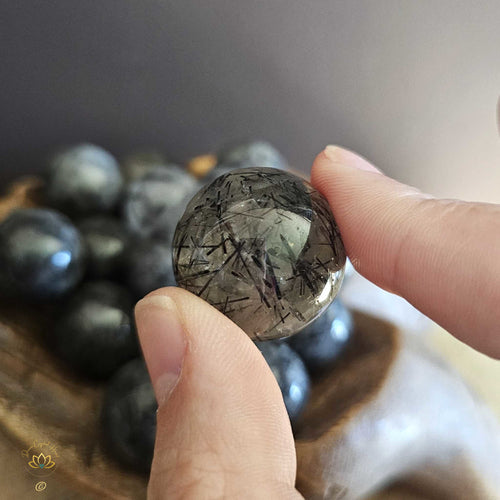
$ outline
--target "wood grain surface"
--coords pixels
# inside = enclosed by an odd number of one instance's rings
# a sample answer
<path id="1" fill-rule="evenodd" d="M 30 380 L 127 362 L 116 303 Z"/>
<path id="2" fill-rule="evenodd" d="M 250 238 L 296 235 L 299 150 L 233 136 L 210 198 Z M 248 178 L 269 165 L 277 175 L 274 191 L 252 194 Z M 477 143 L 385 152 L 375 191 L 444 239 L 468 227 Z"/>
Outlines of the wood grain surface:
<path id="1" fill-rule="evenodd" d="M 99 422 L 103 387 L 79 380 L 44 347 L 43 337 L 50 333 L 53 311 L 49 308 L 4 303 L 0 308 L 0 475 L 3 484 L 9 484 L 9 498 L 22 498 L 39 480 L 28 473 L 21 452 L 35 441 L 48 441 L 57 448 L 56 469 L 46 480 L 48 498 L 75 498 L 138 499 L 145 498 L 147 478 L 130 470 L 124 470 L 105 453 Z M 306 444 L 311 437 L 331 432 L 345 420 L 351 411 L 360 411 L 364 401 L 376 392 L 382 384 L 395 352 L 397 333 L 391 325 L 360 314 L 355 314 L 357 332 L 349 351 L 338 367 L 313 386 L 312 396 L 308 408 L 298 426 L 299 440 Z M 310 454 L 310 449 L 304 449 L 304 455 Z"/>

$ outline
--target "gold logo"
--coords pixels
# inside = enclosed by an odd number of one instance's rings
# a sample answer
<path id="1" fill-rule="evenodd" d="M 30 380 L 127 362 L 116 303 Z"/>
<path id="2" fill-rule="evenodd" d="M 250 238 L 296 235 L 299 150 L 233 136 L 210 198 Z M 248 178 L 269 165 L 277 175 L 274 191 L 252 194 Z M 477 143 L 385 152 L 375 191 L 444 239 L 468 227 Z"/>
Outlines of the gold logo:
<path id="1" fill-rule="evenodd" d="M 35 469 L 39 468 L 42 469 L 49 469 L 55 466 L 55 462 L 51 460 L 51 455 L 46 456 L 42 453 L 41 452 L 38 456 L 34 455 L 33 454 L 32 459 L 28 464 L 29 466 Z"/>
<path id="2" fill-rule="evenodd" d="M 21 454 L 26 461 L 26 468 L 29 473 L 38 477 L 45 477 L 53 473 L 56 468 L 56 460 L 58 457 L 57 451 L 55 445 L 47 441 L 34 441 L 32 445 L 26 450 L 22 450 Z"/>

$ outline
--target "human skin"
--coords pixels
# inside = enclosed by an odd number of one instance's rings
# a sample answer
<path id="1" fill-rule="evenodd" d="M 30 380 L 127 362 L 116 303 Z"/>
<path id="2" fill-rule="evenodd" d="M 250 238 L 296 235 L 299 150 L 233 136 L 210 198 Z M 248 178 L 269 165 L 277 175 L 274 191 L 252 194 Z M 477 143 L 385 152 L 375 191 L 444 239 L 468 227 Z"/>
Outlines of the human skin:
<path id="1" fill-rule="evenodd" d="M 296 463 L 293 436 L 279 388 L 263 357 L 246 334 L 221 313 L 194 295 L 177 288 L 164 288 L 151 293 L 136 305 L 136 317 L 140 341 L 159 405 L 155 451 L 148 491 L 150 499 L 302 498 L 295 488 Z M 437 199 L 387 177 L 360 156 L 335 146 L 329 146 L 315 158 L 311 174 L 311 183 L 327 197 L 341 232 L 347 253 L 356 269 L 374 283 L 403 297 L 462 341 L 495 358 L 500 358 L 500 275 L 500 205 Z"/>

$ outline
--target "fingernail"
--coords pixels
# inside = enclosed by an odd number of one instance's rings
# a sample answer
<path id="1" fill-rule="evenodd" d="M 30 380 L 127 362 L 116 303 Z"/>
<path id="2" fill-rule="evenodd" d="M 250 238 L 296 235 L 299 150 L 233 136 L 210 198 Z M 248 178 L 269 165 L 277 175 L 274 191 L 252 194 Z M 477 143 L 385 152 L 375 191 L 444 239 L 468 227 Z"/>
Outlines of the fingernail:
<path id="1" fill-rule="evenodd" d="M 167 400 L 177 384 L 180 377 L 183 361 L 186 349 L 186 337 L 176 304 L 170 297 L 159 295 L 153 295 L 145 298 L 138 302 L 135 309 L 136 322 L 141 346 L 151 379 L 157 400 L 159 405 Z"/>
<path id="2" fill-rule="evenodd" d="M 324 151 L 325 154 L 331 161 L 341 165 L 351 167 L 361 170 L 374 172 L 382 174 L 382 172 L 367 161 L 367 160 L 351 151 L 334 145 L 328 145 Z"/>

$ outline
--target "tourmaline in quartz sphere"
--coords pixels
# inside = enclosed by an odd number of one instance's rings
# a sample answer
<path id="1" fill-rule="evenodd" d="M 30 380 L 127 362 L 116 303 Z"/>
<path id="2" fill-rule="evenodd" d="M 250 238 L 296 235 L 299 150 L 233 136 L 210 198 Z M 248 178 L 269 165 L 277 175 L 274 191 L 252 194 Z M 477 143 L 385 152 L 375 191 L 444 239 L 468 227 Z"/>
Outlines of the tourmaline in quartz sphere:
<path id="1" fill-rule="evenodd" d="M 306 181 L 290 173 L 272 168 L 255 167 L 234 170 L 219 177 L 199 191 L 189 203 L 175 230 L 173 258 L 175 275 L 178 285 L 199 296 L 221 311 L 239 326 L 253 339 L 264 340 L 290 336 L 299 331 L 317 317 L 335 298 L 343 280 L 346 257 L 339 231 L 326 199 Z"/>

